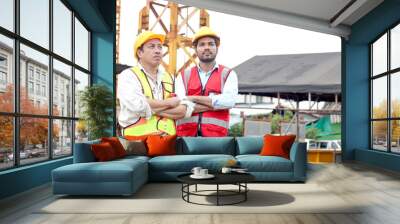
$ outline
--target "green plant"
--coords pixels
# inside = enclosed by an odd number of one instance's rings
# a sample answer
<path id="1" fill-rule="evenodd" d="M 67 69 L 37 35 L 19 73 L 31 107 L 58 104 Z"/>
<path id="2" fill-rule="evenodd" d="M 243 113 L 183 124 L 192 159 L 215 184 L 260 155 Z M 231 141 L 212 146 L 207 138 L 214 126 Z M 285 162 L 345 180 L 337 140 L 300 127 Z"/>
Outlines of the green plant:
<path id="1" fill-rule="evenodd" d="M 80 106 L 82 109 L 82 114 L 81 118 L 86 122 L 84 122 L 87 126 L 89 134 L 89 139 L 95 139 L 106 136 L 110 136 L 107 131 L 112 125 L 112 117 L 113 113 L 112 109 L 113 105 L 113 101 L 112 92 L 105 86 L 100 84 L 96 84 L 85 88 L 80 94 Z"/>
<path id="2" fill-rule="evenodd" d="M 277 113 L 272 116 L 271 123 L 271 134 L 280 134 L 280 131 L 281 127 L 280 122 L 282 121 L 282 117 L 281 115 Z"/>
<path id="3" fill-rule="evenodd" d="M 286 110 L 284 113 L 283 121 L 284 120 L 286 122 L 290 122 L 293 117 L 293 112 L 289 110 Z"/>
<path id="4" fill-rule="evenodd" d="M 310 127 L 312 128 L 308 128 L 306 132 L 306 138 L 311 139 L 316 139 L 318 135 L 318 129 L 314 127 Z"/>
<path id="5" fill-rule="evenodd" d="M 243 136 L 243 123 L 241 122 L 239 123 L 237 123 L 233 125 L 229 128 L 229 136 L 237 137 L 242 136 Z"/>

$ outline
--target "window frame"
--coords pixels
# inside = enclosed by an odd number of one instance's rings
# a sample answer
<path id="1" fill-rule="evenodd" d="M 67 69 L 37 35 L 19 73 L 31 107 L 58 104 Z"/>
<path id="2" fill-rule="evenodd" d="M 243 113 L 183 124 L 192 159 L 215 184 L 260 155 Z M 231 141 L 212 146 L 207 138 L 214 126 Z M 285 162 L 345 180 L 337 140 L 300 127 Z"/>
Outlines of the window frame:
<path id="1" fill-rule="evenodd" d="M 75 77 L 75 69 L 87 74 L 89 78 L 88 86 L 92 85 L 91 56 L 92 42 L 91 44 L 92 31 L 80 16 L 72 8 L 65 0 L 59 0 L 71 13 L 71 17 L 69 21 L 71 24 L 71 39 L 71 59 L 66 58 L 54 52 L 53 25 L 54 21 L 53 6 L 53 0 L 48 0 L 49 6 L 49 45 L 48 49 L 27 39 L 20 35 L 20 0 L 14 0 L 13 8 L 14 12 L 14 30 L 12 31 L 0 26 L 0 35 L 12 39 L 13 43 L 12 62 L 12 73 L 14 81 L 14 108 L 13 112 L 0 112 L 0 116 L 4 117 L 11 116 L 13 119 L 13 142 L 14 164 L 10 167 L 0 168 L 0 172 L 5 170 L 16 169 L 16 168 L 44 162 L 55 159 L 60 159 L 65 157 L 69 157 L 73 155 L 75 139 L 75 128 L 76 122 L 80 118 L 75 116 L 75 108 L 72 106 L 70 115 L 60 116 L 53 115 L 53 74 L 54 76 L 53 60 L 57 60 L 71 67 L 71 95 L 72 93 L 71 105 L 75 104 L 75 91 L 74 87 Z M 47 119 L 48 125 L 48 130 L 47 143 L 53 143 L 53 123 L 57 120 L 65 120 L 71 122 L 71 153 L 67 155 L 54 157 L 54 149 L 53 144 L 47 144 L 48 156 L 37 162 L 27 163 L 21 164 L 20 157 L 20 118 L 43 118 Z M 31 79 L 30 72 L 31 65 L 27 64 L 26 73 L 26 82 L 32 81 L 34 86 L 34 92 L 36 92 L 35 85 L 39 83 L 41 88 L 45 84 L 45 94 L 48 98 L 48 106 L 49 110 L 46 115 L 20 113 L 20 89 L 21 85 L 20 74 L 21 55 L 20 48 L 22 44 L 39 52 L 48 56 L 48 67 L 46 84 L 42 83 L 42 68 L 39 73 L 39 80 L 36 79 L 36 68 L 33 66 L 33 79 Z M 88 32 L 88 70 L 75 63 L 75 18 L 79 21 Z M 42 90 L 38 96 L 42 97 Z"/>
<path id="2" fill-rule="evenodd" d="M 373 40 L 369 44 L 369 82 L 369 145 L 369 149 L 375 151 L 385 152 L 395 154 L 400 154 L 400 152 L 396 152 L 392 151 L 392 125 L 391 125 L 393 121 L 400 121 L 400 117 L 392 117 L 392 110 L 391 106 L 392 102 L 391 95 L 391 82 L 392 76 L 399 72 L 400 72 L 400 67 L 395 68 L 391 69 L 391 50 L 392 52 L 391 43 L 391 32 L 395 27 L 400 26 L 400 20 L 387 29 Z M 374 80 L 382 77 L 386 77 L 387 97 L 387 113 L 386 118 L 373 118 L 373 93 L 374 89 L 373 82 Z M 387 35 L 387 63 L 385 72 L 374 75 L 373 72 L 373 44 L 377 42 L 383 35 Z M 386 151 L 374 148 L 373 123 L 377 121 L 386 121 L 387 130 L 386 131 L 387 138 L 386 139 Z"/>

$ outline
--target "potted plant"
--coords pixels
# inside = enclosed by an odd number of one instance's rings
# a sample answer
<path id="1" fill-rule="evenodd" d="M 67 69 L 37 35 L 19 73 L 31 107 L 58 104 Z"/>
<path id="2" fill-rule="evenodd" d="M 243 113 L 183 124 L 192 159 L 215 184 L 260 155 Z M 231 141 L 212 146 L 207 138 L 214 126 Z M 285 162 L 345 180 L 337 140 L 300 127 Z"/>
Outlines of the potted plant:
<path id="1" fill-rule="evenodd" d="M 81 119 L 80 124 L 85 124 L 87 128 L 88 132 L 88 136 L 89 140 L 91 140 L 107 136 L 109 136 L 109 132 L 107 130 L 112 126 L 113 106 L 113 96 L 111 91 L 105 85 L 99 84 L 95 84 L 87 87 L 80 93 L 80 99 L 79 106 L 81 107 L 82 111 Z"/>

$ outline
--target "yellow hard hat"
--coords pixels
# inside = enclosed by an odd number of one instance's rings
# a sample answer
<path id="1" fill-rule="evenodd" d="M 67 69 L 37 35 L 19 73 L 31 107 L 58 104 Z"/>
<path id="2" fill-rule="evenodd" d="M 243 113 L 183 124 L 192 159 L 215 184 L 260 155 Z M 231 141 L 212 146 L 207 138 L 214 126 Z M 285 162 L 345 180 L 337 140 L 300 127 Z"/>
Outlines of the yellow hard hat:
<path id="1" fill-rule="evenodd" d="M 196 32 L 193 38 L 193 44 L 197 42 L 198 40 L 199 39 L 203 37 L 213 37 L 217 39 L 216 43 L 218 47 L 219 46 L 220 38 L 212 29 L 206 26 L 203 26 Z"/>
<path id="2" fill-rule="evenodd" d="M 164 43 L 165 37 L 165 36 L 161 34 L 157 34 L 151 31 L 144 31 L 138 35 L 134 45 L 134 54 L 137 60 L 138 59 L 137 52 L 137 51 L 143 44 L 152 39 L 159 39 L 162 45 Z"/>

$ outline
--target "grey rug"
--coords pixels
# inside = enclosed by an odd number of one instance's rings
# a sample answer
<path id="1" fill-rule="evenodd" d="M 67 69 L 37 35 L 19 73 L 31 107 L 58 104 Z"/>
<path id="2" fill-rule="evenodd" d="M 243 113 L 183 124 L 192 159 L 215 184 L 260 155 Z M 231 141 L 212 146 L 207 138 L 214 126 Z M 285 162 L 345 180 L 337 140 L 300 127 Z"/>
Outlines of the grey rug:
<path id="1" fill-rule="evenodd" d="M 360 213 L 360 209 L 358 205 L 344 201 L 343 199 L 316 184 L 286 184 L 276 183 L 268 184 L 264 183 L 248 185 L 249 189 L 247 201 L 236 205 L 218 206 L 208 206 L 191 204 L 182 200 L 181 195 L 181 185 L 177 183 L 152 183 L 144 185 L 135 195 L 129 197 L 78 197 L 66 196 L 58 197 L 53 201 L 45 205 L 34 213 L 56 213 L 90 214 L 105 213 L 109 214 L 142 213 Z M 216 202 L 214 196 L 201 197 L 195 196 L 191 198 L 194 202 L 212 204 Z M 214 185 L 201 185 L 198 190 L 209 190 L 216 189 Z M 241 198 L 231 197 L 224 197 L 222 202 L 228 203 Z M 235 186 L 224 186 L 228 190 Z"/>

